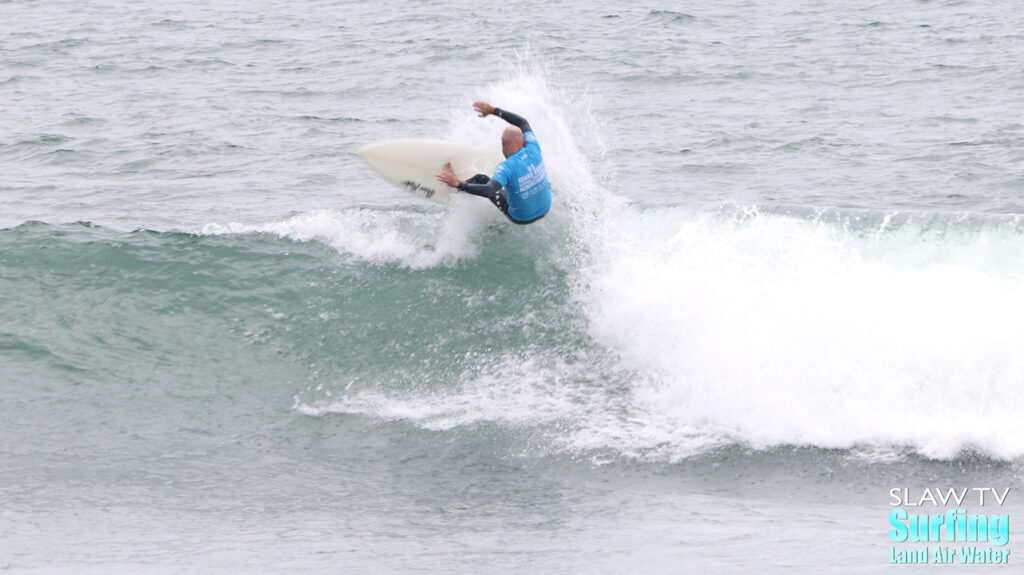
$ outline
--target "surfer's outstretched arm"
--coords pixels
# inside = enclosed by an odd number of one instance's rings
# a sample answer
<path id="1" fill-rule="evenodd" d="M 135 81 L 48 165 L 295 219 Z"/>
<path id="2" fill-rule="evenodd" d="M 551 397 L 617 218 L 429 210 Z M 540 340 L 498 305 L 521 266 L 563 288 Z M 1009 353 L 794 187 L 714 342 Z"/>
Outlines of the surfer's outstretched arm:
<path id="1" fill-rule="evenodd" d="M 483 117 L 492 114 L 519 128 L 524 133 L 533 130 L 526 119 L 514 113 L 492 106 L 485 102 L 474 102 L 474 109 Z"/>
<path id="2" fill-rule="evenodd" d="M 478 174 L 466 181 L 461 181 L 453 174 L 450 162 L 445 164 L 442 170 L 437 176 L 440 181 L 467 193 L 488 199 L 493 204 L 507 217 L 515 223 L 523 223 L 516 220 L 510 215 L 506 193 L 501 183 L 483 174 Z"/>
<path id="3" fill-rule="evenodd" d="M 442 171 L 437 174 L 437 178 L 450 186 L 471 194 L 493 200 L 502 189 L 502 185 L 496 180 L 481 174 L 475 176 L 467 181 L 460 181 L 453 173 L 450 161 L 443 166 Z"/>

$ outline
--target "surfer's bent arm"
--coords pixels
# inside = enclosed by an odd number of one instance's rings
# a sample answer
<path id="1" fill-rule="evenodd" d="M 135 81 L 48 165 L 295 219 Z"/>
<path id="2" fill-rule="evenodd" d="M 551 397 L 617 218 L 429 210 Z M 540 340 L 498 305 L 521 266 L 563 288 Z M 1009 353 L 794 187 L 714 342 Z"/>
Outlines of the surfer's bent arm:
<path id="1" fill-rule="evenodd" d="M 497 181 L 493 179 L 489 179 L 486 183 L 472 183 L 465 181 L 460 181 L 457 187 L 460 190 L 478 196 L 490 199 L 499 191 L 502 189 L 502 185 Z"/>
<path id="2" fill-rule="evenodd" d="M 494 115 L 519 128 L 524 134 L 533 130 L 526 119 L 516 114 L 498 108 L 494 108 Z"/>

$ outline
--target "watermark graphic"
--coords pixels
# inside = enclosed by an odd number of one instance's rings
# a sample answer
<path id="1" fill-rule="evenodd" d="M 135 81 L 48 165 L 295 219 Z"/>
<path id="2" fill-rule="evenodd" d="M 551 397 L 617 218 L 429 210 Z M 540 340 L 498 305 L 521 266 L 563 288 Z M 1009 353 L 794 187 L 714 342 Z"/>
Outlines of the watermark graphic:
<path id="1" fill-rule="evenodd" d="M 889 492 L 889 505 L 894 508 L 888 512 L 888 536 L 891 543 L 889 550 L 889 564 L 1008 564 L 1010 560 L 1009 537 L 1009 515 L 1001 512 L 1010 492 L 1010 488 L 976 487 L 956 489 L 893 487 Z"/>

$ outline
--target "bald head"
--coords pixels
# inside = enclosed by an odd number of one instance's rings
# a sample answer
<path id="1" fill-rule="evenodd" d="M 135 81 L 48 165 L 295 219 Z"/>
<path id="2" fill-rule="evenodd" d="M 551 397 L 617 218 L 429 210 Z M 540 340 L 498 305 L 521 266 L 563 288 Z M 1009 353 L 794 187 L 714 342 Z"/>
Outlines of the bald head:
<path id="1" fill-rule="evenodd" d="M 518 151 L 524 146 L 524 137 L 521 129 L 515 126 L 508 126 L 504 131 L 502 135 L 502 150 L 503 154 L 506 158 Z"/>

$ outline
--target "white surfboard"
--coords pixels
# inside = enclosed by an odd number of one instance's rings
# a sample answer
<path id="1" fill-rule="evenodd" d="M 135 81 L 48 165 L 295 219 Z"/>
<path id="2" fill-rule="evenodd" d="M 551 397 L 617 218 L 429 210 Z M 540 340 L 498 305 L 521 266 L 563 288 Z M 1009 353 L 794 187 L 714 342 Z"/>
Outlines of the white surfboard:
<path id="1" fill-rule="evenodd" d="M 504 160 L 501 154 L 450 142 L 424 139 L 396 139 L 379 141 L 363 147 L 356 152 L 367 164 L 388 181 L 425 199 L 444 204 L 449 202 L 451 188 L 435 178 L 445 163 L 451 162 L 454 173 L 461 181 L 480 173 L 491 176 L 497 164 Z"/>

